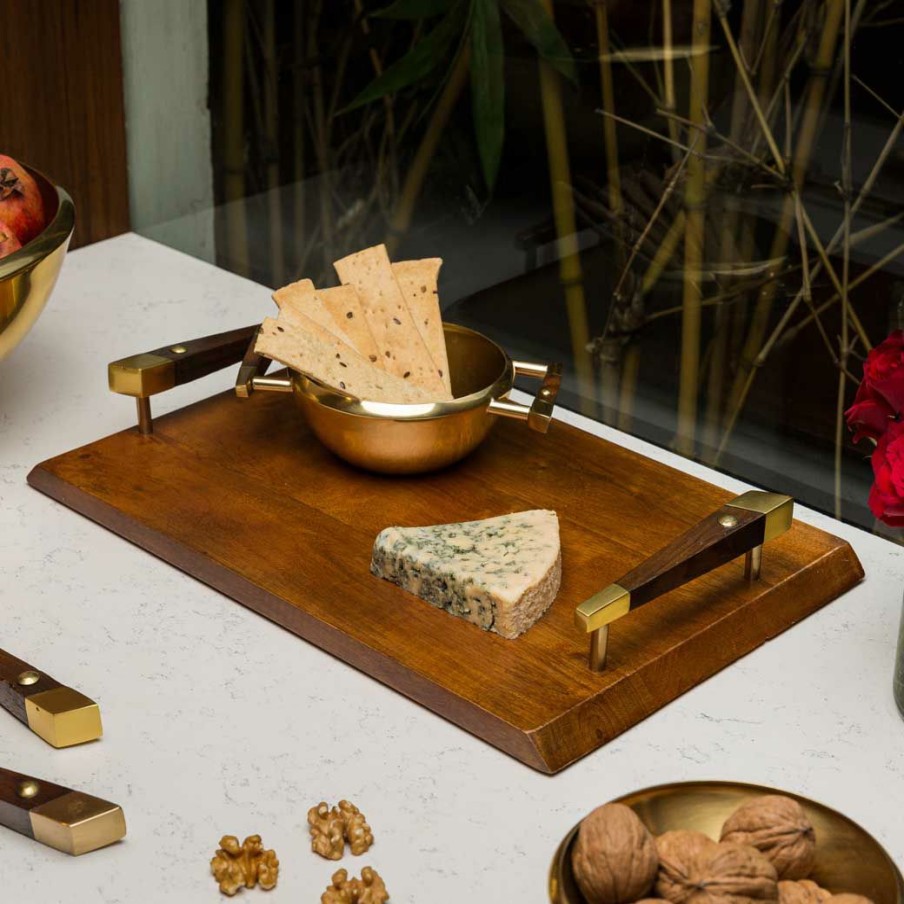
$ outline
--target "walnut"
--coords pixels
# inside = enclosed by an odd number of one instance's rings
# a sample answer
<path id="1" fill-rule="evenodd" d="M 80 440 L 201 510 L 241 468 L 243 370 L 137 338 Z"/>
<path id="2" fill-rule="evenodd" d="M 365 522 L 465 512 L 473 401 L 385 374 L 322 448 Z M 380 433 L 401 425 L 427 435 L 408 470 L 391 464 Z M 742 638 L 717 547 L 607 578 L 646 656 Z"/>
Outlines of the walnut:
<path id="1" fill-rule="evenodd" d="M 659 860 L 659 866 L 655 889 L 658 895 L 678 904 L 685 904 L 698 889 L 703 875 L 703 862 L 707 854 L 718 845 L 711 838 L 699 832 L 683 830 L 668 831 L 656 839 L 656 846 Z"/>
<path id="2" fill-rule="evenodd" d="M 370 848 L 374 840 L 372 832 L 364 816 L 356 806 L 345 800 L 341 800 L 337 807 L 330 808 L 326 802 L 322 802 L 308 811 L 308 821 L 312 838 L 312 851 L 327 859 L 338 860 L 342 858 L 346 840 L 353 855 L 361 855 Z"/>
<path id="3" fill-rule="evenodd" d="M 384 904 L 390 898 L 382 878 L 370 867 L 365 867 L 362 871 L 361 878 L 349 878 L 346 869 L 340 869 L 333 875 L 331 884 L 321 896 L 321 904 Z"/>
<path id="4" fill-rule="evenodd" d="M 692 899 L 693 904 L 749 904 L 756 901 L 777 901 L 778 894 L 776 869 L 768 859 L 753 847 L 734 843 L 720 843 L 702 858 L 703 876 L 700 893 Z"/>
<path id="5" fill-rule="evenodd" d="M 658 862 L 655 843 L 652 836 L 632 809 L 622 804 L 606 804 L 591 812 L 581 823 L 572 856 L 572 863 L 576 881 L 582 893 L 590 904 L 627 904 L 644 897 L 650 890 L 656 877 Z"/>
<path id="6" fill-rule="evenodd" d="M 220 847 L 211 860 L 211 871 L 219 885 L 220 892 L 231 897 L 243 886 L 250 889 L 257 884 L 263 889 L 269 890 L 275 887 L 278 881 L 279 863 L 274 850 L 264 850 L 260 835 L 253 835 L 246 838 L 240 846 L 236 836 L 223 836 L 220 841 Z"/>
<path id="7" fill-rule="evenodd" d="M 344 835 L 350 847 L 352 854 L 356 856 L 363 854 L 370 848 L 374 840 L 372 832 L 364 816 L 357 807 L 345 800 L 341 800 L 338 805 L 339 810 L 344 820 Z"/>
<path id="8" fill-rule="evenodd" d="M 873 904 L 872 900 L 858 894 L 846 893 L 842 893 L 829 897 L 830 904 Z"/>
<path id="9" fill-rule="evenodd" d="M 312 839 L 311 845 L 312 851 L 329 860 L 338 860 L 343 857 L 345 844 L 344 831 L 345 826 L 342 814 L 334 807 L 331 811 L 327 802 L 322 802 L 309 810 L 307 817 Z"/>
<path id="10" fill-rule="evenodd" d="M 816 842 L 814 829 L 800 805 L 793 799 L 779 795 L 766 795 L 752 800 L 738 808 L 723 825 L 721 837 L 722 841 L 749 845 L 756 848 L 773 863 L 780 879 L 802 879 L 807 877 L 814 867 Z"/>
<path id="11" fill-rule="evenodd" d="M 832 894 L 809 880 L 805 879 L 800 881 L 785 880 L 778 882 L 779 904 L 823 904 Z"/>

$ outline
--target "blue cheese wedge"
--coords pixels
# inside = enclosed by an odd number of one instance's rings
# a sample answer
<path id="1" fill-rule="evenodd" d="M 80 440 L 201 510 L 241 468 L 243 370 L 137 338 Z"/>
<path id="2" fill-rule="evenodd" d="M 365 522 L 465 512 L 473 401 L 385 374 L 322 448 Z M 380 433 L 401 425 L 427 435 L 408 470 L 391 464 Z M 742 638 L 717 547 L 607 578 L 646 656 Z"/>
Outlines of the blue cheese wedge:
<path id="1" fill-rule="evenodd" d="M 390 527 L 383 530 L 374 542 L 371 570 L 374 575 L 395 583 L 434 606 L 507 638 L 515 638 L 527 630 L 546 612 L 558 592 L 561 576 L 561 554 L 558 520 L 555 511 L 531 510 L 482 520 L 412 528 Z"/>

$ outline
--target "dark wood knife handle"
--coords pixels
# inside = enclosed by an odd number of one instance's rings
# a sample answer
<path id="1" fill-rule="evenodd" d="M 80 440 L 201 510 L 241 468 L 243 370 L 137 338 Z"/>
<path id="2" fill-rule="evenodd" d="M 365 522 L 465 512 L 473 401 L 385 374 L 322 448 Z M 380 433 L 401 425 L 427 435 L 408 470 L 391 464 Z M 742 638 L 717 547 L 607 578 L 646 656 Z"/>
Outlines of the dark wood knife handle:
<path id="1" fill-rule="evenodd" d="M 763 544 L 765 538 L 766 514 L 737 508 L 726 505 L 709 516 L 645 560 L 616 582 L 631 594 L 631 606 L 632 610 L 698 577 L 723 565 Z"/>
<path id="2" fill-rule="evenodd" d="M 40 693 L 58 688 L 62 686 L 58 681 L 0 648 L 0 705 L 27 726 L 26 699 Z"/>
<path id="3" fill-rule="evenodd" d="M 65 795 L 71 793 L 71 789 L 41 780 L 0 767 L 0 824 L 29 837 L 35 838 L 29 813 L 36 808 L 59 799 Z M 30 782 L 38 786 L 32 797 L 27 795 L 33 786 L 28 786 Z"/>
<path id="4" fill-rule="evenodd" d="M 154 350 L 115 361 L 108 365 L 109 387 L 115 392 L 142 398 L 146 398 L 176 386 L 185 384 L 243 360 L 259 328 L 259 323 L 239 329 L 164 346 Z"/>
<path id="5" fill-rule="evenodd" d="M 241 361 L 258 329 L 259 323 L 250 326 L 222 333 L 162 347 L 149 353 L 170 360 L 174 365 L 175 385 L 183 385 Z"/>
<path id="6" fill-rule="evenodd" d="M 126 835 L 125 815 L 119 806 L 102 799 L 40 779 L 0 767 L 0 824 L 36 841 L 72 855 L 82 854 L 116 842 Z"/>

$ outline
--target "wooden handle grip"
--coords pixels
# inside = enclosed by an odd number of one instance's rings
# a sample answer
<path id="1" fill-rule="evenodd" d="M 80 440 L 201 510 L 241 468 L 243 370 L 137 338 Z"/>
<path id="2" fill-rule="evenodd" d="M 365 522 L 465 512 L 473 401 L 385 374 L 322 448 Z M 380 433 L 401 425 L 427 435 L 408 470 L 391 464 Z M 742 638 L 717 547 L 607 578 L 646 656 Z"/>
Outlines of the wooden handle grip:
<path id="1" fill-rule="evenodd" d="M 8 828 L 69 854 L 81 854 L 110 844 L 124 837 L 126 830 L 124 816 L 119 806 L 56 784 L 0 767 L 0 824 Z"/>
<path id="2" fill-rule="evenodd" d="M 114 392 L 145 398 L 173 387 L 187 383 L 241 361 L 257 333 L 259 325 L 255 324 L 239 329 L 162 347 L 146 353 L 131 356 L 111 363 L 108 367 L 109 385 Z"/>
<path id="3" fill-rule="evenodd" d="M 41 672 L 26 662 L 1 649 L 0 650 L 0 705 L 24 724 L 28 724 L 25 701 L 34 695 L 61 687 L 60 683 L 45 673 Z"/>
<path id="4" fill-rule="evenodd" d="M 102 725 L 98 706 L 95 702 L 79 692 L 63 685 L 50 676 L 4 650 L 0 650 L 0 705 L 54 747 L 66 747 L 94 740 L 102 736 Z"/>
<path id="5" fill-rule="evenodd" d="M 764 542 L 766 514 L 740 509 L 726 505 L 693 527 L 668 545 L 651 556 L 616 582 L 631 594 L 631 610 L 636 608 L 750 551 Z"/>
<path id="6" fill-rule="evenodd" d="M 692 580 L 746 553 L 751 555 L 767 541 L 781 534 L 792 525 L 793 500 L 788 496 L 751 490 L 731 501 L 645 560 L 614 583 L 582 603 L 575 612 L 576 626 L 591 635 L 590 665 L 595 671 L 603 668 L 606 658 L 608 625 L 631 611 Z"/>

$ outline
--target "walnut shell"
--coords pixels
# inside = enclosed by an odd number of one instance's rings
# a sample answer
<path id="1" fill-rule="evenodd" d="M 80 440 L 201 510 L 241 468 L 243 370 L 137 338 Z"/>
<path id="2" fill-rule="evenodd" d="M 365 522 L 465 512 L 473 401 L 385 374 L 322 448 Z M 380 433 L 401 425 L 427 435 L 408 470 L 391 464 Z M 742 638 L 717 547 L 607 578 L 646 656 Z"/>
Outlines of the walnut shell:
<path id="1" fill-rule="evenodd" d="M 768 859 L 753 847 L 732 843 L 719 844 L 704 857 L 702 888 L 700 895 L 693 899 L 694 904 L 749 904 L 758 901 L 777 901 L 778 894 L 776 869 Z"/>
<path id="2" fill-rule="evenodd" d="M 657 873 L 658 859 L 653 837 L 630 807 L 620 804 L 606 804 L 591 812 L 581 823 L 572 855 L 572 864 L 576 881 L 588 904 L 630 904 L 646 896 L 653 884 Z"/>
<path id="3" fill-rule="evenodd" d="M 659 867 L 655 888 L 658 895 L 677 904 L 684 904 L 697 891 L 702 875 L 702 863 L 708 853 L 718 845 L 707 836 L 699 832 L 684 830 L 677 830 L 664 833 L 655 840 L 659 859 Z"/>
<path id="4" fill-rule="evenodd" d="M 752 846 L 762 853 L 775 867 L 780 879 L 802 879 L 807 877 L 814 867 L 816 842 L 814 829 L 800 805 L 793 799 L 779 795 L 766 795 L 752 800 L 738 808 L 726 821 L 722 828 L 721 841 Z"/>
<path id="5" fill-rule="evenodd" d="M 671 832 L 667 836 L 684 836 L 668 838 L 662 835 L 658 845 L 661 861 L 657 892 L 676 904 L 750 904 L 761 901 L 777 901 L 778 892 L 776 871 L 769 861 L 752 847 L 733 844 L 717 844 L 697 832 Z"/>
<path id="6" fill-rule="evenodd" d="M 833 895 L 810 880 L 805 879 L 800 881 L 785 880 L 778 882 L 779 904 L 822 904 Z"/>

